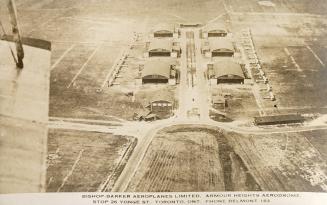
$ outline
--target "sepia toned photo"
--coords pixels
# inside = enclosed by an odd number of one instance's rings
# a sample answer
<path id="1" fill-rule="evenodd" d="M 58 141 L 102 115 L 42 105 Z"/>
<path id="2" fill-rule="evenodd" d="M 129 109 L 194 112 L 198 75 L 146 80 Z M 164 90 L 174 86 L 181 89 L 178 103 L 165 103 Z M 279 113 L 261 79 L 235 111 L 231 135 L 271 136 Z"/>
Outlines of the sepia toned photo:
<path id="1" fill-rule="evenodd" d="M 244 192 L 304 192 L 327 193 L 327 0 L 0 0 L 0 194 L 26 193 L 83 192 Z"/>

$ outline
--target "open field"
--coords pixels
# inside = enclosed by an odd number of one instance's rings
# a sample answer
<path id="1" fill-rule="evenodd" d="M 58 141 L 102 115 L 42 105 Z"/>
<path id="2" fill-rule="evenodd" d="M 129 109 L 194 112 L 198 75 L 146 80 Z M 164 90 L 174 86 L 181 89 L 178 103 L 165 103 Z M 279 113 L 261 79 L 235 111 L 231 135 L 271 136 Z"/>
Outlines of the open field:
<path id="1" fill-rule="evenodd" d="M 326 48 L 322 45 L 326 40 L 326 22 L 319 17 L 309 16 L 292 16 L 290 13 L 287 17 L 272 13 L 265 15 L 252 15 L 244 13 L 231 15 L 231 27 L 237 38 L 241 39 L 240 34 L 242 29 L 250 28 L 256 52 L 261 64 L 261 66 L 269 81 L 269 84 L 277 101 L 266 100 L 262 100 L 263 109 L 266 114 L 293 113 L 326 113 L 326 106 L 325 79 L 327 77 L 325 60 L 326 58 Z M 263 83 L 257 83 L 261 91 L 260 92 L 261 99 L 268 97 L 267 86 Z M 253 78 L 256 81 L 260 80 L 258 70 L 252 69 Z M 275 104 L 278 109 L 273 108 Z"/>
<path id="2" fill-rule="evenodd" d="M 242 161 L 230 146 L 225 137 L 218 132 L 204 128 L 178 127 L 172 127 L 160 132 L 154 139 L 149 147 L 140 167 L 132 180 L 130 185 L 126 191 L 145 191 L 149 192 L 158 191 L 162 192 L 167 191 L 229 191 L 244 190 L 251 191 L 260 190 L 260 188 L 247 170 Z"/>
<path id="3" fill-rule="evenodd" d="M 326 99 L 327 94 L 325 89 L 326 85 L 326 81 L 324 80 L 327 76 L 327 70 L 315 57 L 306 46 L 289 46 L 280 44 L 277 46 L 270 46 L 266 44 L 260 44 L 260 48 L 257 50 L 263 63 L 263 69 L 266 73 L 270 81 L 270 84 L 277 99 L 277 103 L 280 108 L 294 110 L 293 113 L 297 109 L 302 112 L 326 112 Z"/>
<path id="4" fill-rule="evenodd" d="M 62 130 L 52 130 L 49 131 L 47 179 L 47 191 L 50 192 L 93 191 L 110 190 L 120 173 L 124 167 L 126 162 L 136 143 L 135 138 L 123 136 L 116 136 L 108 134 L 104 134 L 91 132 L 86 132 Z"/>
<path id="5" fill-rule="evenodd" d="M 324 146 L 310 143 L 315 138 L 307 139 L 312 133 L 308 132 L 297 134 L 245 135 L 233 133 L 210 127 L 198 127 L 193 126 L 175 126 L 166 128 L 158 133 L 152 141 L 140 166 L 130 183 L 127 191 L 250 191 L 258 190 L 271 191 L 326 191 L 327 167 L 326 161 L 320 153 Z M 314 131 L 314 135 L 325 135 L 326 131 Z M 317 141 L 325 143 L 325 139 L 321 138 Z"/>
<path id="6" fill-rule="evenodd" d="M 261 186 L 263 190 L 280 191 L 326 191 L 327 168 L 325 159 L 320 154 L 316 147 L 316 144 L 311 144 L 307 137 L 311 135 L 311 132 L 302 132 L 304 133 L 275 134 L 260 136 L 261 135 L 239 136 L 230 138 L 232 145 L 248 167 L 252 171 L 255 178 Z M 314 131 L 315 134 L 324 136 L 326 135 L 326 131 Z M 325 144 L 325 139 L 321 141 Z"/>
<path id="7" fill-rule="evenodd" d="M 226 7 L 231 9 L 231 11 L 238 12 L 274 12 L 278 13 L 279 12 L 308 13 L 325 14 L 326 8 L 327 10 L 327 5 L 325 1 L 323 0 L 317 0 L 313 1 L 307 0 L 303 0 L 299 1 L 295 0 L 278 0 L 264 1 L 250 0 L 246 1 L 246 4 L 242 2 L 245 2 L 240 0 L 233 0 L 231 1 L 225 1 L 226 3 Z M 269 2 L 270 3 L 265 3 L 265 2 Z"/>

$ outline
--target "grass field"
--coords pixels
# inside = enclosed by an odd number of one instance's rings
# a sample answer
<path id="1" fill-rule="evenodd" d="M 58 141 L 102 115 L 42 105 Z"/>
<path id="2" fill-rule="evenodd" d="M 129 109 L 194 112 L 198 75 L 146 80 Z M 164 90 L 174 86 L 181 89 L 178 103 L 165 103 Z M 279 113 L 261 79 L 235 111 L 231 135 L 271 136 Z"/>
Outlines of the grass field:
<path id="1" fill-rule="evenodd" d="M 306 112 L 305 110 L 313 112 L 326 112 L 326 93 L 324 88 L 326 87 L 324 79 L 327 77 L 327 71 L 305 46 L 293 47 L 266 47 L 258 49 L 260 56 L 274 56 L 272 60 L 262 57 L 263 63 L 264 61 L 263 68 L 270 80 L 270 84 L 276 96 L 278 105 L 282 108 L 293 108 L 294 110 L 298 109 L 305 108 L 302 112 Z M 285 48 L 295 61 L 295 63 L 291 61 L 291 57 L 285 53 Z M 303 96 L 307 96 L 304 99 Z"/>
<path id="2" fill-rule="evenodd" d="M 264 190 L 277 191 L 287 191 L 291 190 L 300 191 L 326 191 L 326 177 L 327 172 L 325 160 L 320 153 L 321 148 L 316 143 L 312 144 L 310 140 L 315 141 L 319 139 L 314 139 L 308 140 L 308 136 L 325 135 L 327 131 L 312 131 L 314 132 L 290 133 L 265 135 L 263 136 L 257 135 L 228 137 L 232 145 L 240 156 L 248 166 L 249 169 L 253 171 L 253 175 Z M 325 142 L 325 139 L 320 138 L 321 142 Z"/>
<path id="3" fill-rule="evenodd" d="M 82 191 L 93 192 L 101 190 L 104 185 L 108 185 L 106 191 L 110 190 L 115 181 L 124 167 L 126 162 L 136 143 L 135 138 L 123 136 L 116 136 L 108 134 L 62 130 L 50 130 L 49 134 L 48 153 L 47 184 L 47 192 L 77 192 Z"/>
<path id="4" fill-rule="evenodd" d="M 326 106 L 325 79 L 327 77 L 325 60 L 326 56 L 325 52 L 326 48 L 323 45 L 326 40 L 326 22 L 320 18 L 315 16 L 297 16 L 290 13 L 278 15 L 278 12 L 269 13 L 265 12 L 254 15 L 250 13 L 242 13 L 231 15 L 231 27 L 236 37 L 240 42 L 242 29 L 250 28 L 256 52 L 261 64 L 262 68 L 266 75 L 277 101 L 263 100 L 262 102 L 263 108 L 267 114 L 293 113 L 326 113 Z M 261 90 L 260 94 L 262 99 L 269 96 L 264 83 L 257 83 Z M 259 80 L 258 76 L 259 72 L 255 69 L 252 69 L 253 76 L 255 81 Z M 288 1 L 288 5 L 294 4 L 294 10 L 297 3 Z M 274 109 L 274 105 L 278 105 L 278 109 Z M 300 2 L 306 4 L 304 0 Z"/>
<path id="5" fill-rule="evenodd" d="M 316 1 L 304 0 L 300 1 L 294 0 L 275 0 L 267 1 L 271 3 L 270 4 L 260 3 L 265 1 L 250 0 L 246 1 L 248 3 L 244 4 L 244 1 L 240 0 L 233 0 L 231 1 L 225 1 L 228 8 L 235 12 L 284 12 L 305 13 L 309 13 L 324 14 L 326 10 L 327 6 L 326 2 L 322 0 L 314 0 Z"/>
<path id="6" fill-rule="evenodd" d="M 260 190 L 260 188 L 250 174 L 240 158 L 234 151 L 224 136 L 218 131 L 210 130 L 205 128 L 181 127 L 166 128 L 160 132 L 152 142 L 140 166 L 126 191 L 145 191 L 149 192 L 180 191 L 225 191 L 245 190 L 249 191 Z"/>
<path id="7" fill-rule="evenodd" d="M 325 139 L 312 137 L 308 141 L 308 136 L 326 135 L 325 131 L 318 131 L 310 132 L 281 134 L 261 135 L 242 135 L 208 127 L 184 126 L 174 126 L 160 131 L 153 140 L 139 168 L 131 181 L 127 191 L 253 191 L 257 190 L 272 191 L 322 191 L 326 189 L 327 169 L 325 157 L 324 145 L 318 145 L 319 142 L 324 144 Z"/>

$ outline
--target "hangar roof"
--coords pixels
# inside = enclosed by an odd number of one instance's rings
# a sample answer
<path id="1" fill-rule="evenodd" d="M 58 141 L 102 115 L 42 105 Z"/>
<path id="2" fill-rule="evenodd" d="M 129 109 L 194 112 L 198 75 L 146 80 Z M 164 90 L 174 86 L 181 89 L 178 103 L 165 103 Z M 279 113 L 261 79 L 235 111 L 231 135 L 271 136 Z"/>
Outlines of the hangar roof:
<path id="1" fill-rule="evenodd" d="M 176 63 L 174 60 L 168 59 L 170 60 L 162 59 L 154 59 L 156 60 L 151 60 L 146 62 L 142 71 L 142 78 L 146 77 L 147 76 L 153 76 L 155 75 L 160 76 L 168 79 L 170 76 L 171 65 L 176 65 Z"/>
<path id="2" fill-rule="evenodd" d="M 230 38 L 225 37 L 223 38 L 217 38 L 211 39 L 213 38 L 209 39 L 209 41 L 210 51 L 219 50 L 229 50 L 234 51 L 234 47 L 230 39 Z"/>
<path id="3" fill-rule="evenodd" d="M 204 27 L 203 31 L 208 32 L 212 32 L 216 31 L 221 32 L 225 32 L 226 34 L 227 30 L 226 25 L 223 23 L 211 23 L 213 24 L 209 24 L 205 27 Z"/>
<path id="4" fill-rule="evenodd" d="M 173 44 L 171 40 L 169 39 L 152 39 L 150 42 L 148 51 L 155 50 L 163 50 L 172 51 Z"/>
<path id="5" fill-rule="evenodd" d="M 149 101 L 150 103 L 157 102 L 164 102 L 173 103 L 174 101 L 174 95 L 172 95 L 168 92 L 158 92 L 154 95 L 150 96 L 150 101 Z"/>
<path id="6" fill-rule="evenodd" d="M 153 30 L 154 34 L 156 32 L 162 32 L 173 33 L 175 29 L 174 25 L 168 24 L 159 24 L 155 26 Z"/>
<path id="7" fill-rule="evenodd" d="M 237 62 L 230 60 L 226 60 L 222 61 L 218 61 L 213 64 L 213 68 L 215 75 L 216 78 L 221 78 L 219 77 L 227 76 L 231 75 L 240 77 L 241 78 L 245 78 L 241 67 Z"/>

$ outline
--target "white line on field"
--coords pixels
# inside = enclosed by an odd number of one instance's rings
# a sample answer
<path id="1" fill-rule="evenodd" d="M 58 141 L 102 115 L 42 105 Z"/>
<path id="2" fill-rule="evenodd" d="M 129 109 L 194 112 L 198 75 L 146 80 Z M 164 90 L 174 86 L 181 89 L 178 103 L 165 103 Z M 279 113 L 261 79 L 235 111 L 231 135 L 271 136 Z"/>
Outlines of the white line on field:
<path id="1" fill-rule="evenodd" d="M 84 151 L 84 149 L 82 149 L 79 153 L 79 154 L 72 167 L 68 174 L 67 174 L 63 180 L 62 184 L 61 185 L 57 190 L 58 193 L 65 184 L 68 179 L 72 174 L 78 163 L 81 158 L 82 154 Z"/>
<path id="2" fill-rule="evenodd" d="M 325 66 L 325 65 L 321 59 L 319 57 L 311 48 L 309 45 L 306 45 L 306 47 L 314 56 L 319 62 L 324 68 Z"/>
<path id="3" fill-rule="evenodd" d="M 214 18 L 208 21 L 207 24 L 211 23 L 217 20 L 226 14 L 227 13 L 223 13 Z"/>
<path id="4" fill-rule="evenodd" d="M 299 65 L 297 63 L 294 58 L 291 54 L 287 48 L 284 48 L 285 53 L 288 55 L 292 62 L 295 67 L 296 67 L 297 71 L 302 72 L 303 71 Z"/>
<path id="5" fill-rule="evenodd" d="M 79 75 L 84 69 L 88 64 L 89 62 L 93 57 L 99 49 L 101 47 L 101 43 L 100 45 L 98 45 L 91 55 L 89 57 L 87 60 L 76 74 L 72 80 L 67 87 L 68 88 L 70 87 L 77 78 Z"/>
<path id="6" fill-rule="evenodd" d="M 50 70 L 52 71 L 62 60 L 76 45 L 77 44 L 74 44 L 70 46 L 60 57 L 56 62 L 52 65 Z"/>
<path id="7" fill-rule="evenodd" d="M 228 8 L 226 4 L 225 0 L 221 1 L 223 2 L 224 10 L 228 13 L 232 12 L 228 9 Z"/>
<path id="8" fill-rule="evenodd" d="M 167 14 L 174 17 L 175 17 L 182 20 L 186 20 L 186 18 L 181 17 L 181 16 L 170 13 Z"/>
<path id="9" fill-rule="evenodd" d="M 259 109 L 258 112 L 259 110 L 259 115 L 262 116 L 266 115 L 265 110 L 264 112 L 263 105 L 261 99 L 261 98 L 259 90 L 258 85 L 254 83 L 254 86 L 252 86 L 252 91 L 257 105 Z"/>

